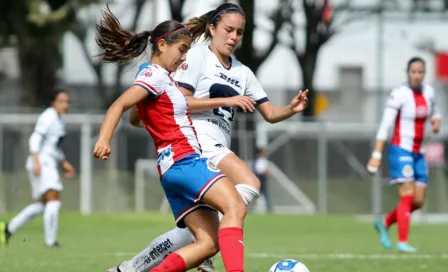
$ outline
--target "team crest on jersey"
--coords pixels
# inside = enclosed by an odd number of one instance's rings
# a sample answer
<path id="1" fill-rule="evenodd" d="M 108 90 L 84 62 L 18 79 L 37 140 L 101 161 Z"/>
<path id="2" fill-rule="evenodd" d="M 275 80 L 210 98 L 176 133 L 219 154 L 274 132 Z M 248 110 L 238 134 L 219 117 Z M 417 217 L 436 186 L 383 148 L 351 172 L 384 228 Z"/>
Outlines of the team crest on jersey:
<path id="1" fill-rule="evenodd" d="M 150 71 L 148 71 L 144 73 L 144 76 L 147 77 L 151 77 L 152 76 L 152 72 Z"/>
<path id="2" fill-rule="evenodd" d="M 187 70 L 188 68 L 188 64 L 185 62 L 181 64 L 178 69 L 178 72 L 183 72 Z"/>
<path id="3" fill-rule="evenodd" d="M 406 178 L 410 178 L 414 176 L 414 170 L 412 166 L 413 165 L 407 164 L 403 166 L 402 171 L 402 175 Z"/>
<path id="4" fill-rule="evenodd" d="M 207 168 L 211 171 L 215 172 L 219 172 L 220 171 L 216 165 L 209 160 L 207 160 Z"/>

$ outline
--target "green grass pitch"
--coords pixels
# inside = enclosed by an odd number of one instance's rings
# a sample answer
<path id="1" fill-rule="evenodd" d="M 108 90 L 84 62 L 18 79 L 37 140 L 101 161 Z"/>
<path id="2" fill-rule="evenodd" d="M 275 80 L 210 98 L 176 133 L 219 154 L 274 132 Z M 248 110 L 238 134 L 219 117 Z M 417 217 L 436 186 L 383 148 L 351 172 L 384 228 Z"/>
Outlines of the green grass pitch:
<path id="1" fill-rule="evenodd" d="M 413 225 L 411 232 L 411 243 L 419 249 L 419 253 L 414 255 L 405 255 L 383 250 L 380 246 L 371 224 L 359 222 L 350 217 L 330 216 L 262 215 L 249 215 L 245 226 L 246 272 L 267 272 L 271 265 L 282 258 L 292 258 L 300 260 L 307 265 L 311 272 L 380 272 L 417 271 L 446 272 L 448 267 L 448 243 L 447 226 L 439 225 Z M 49 249 L 44 246 L 43 241 L 42 219 L 38 218 L 16 233 L 7 249 L 0 248 L 0 271 L 65 272 L 78 272 L 103 271 L 142 249 L 156 236 L 173 227 L 173 220 L 170 215 L 150 214 L 95 214 L 91 216 L 82 216 L 78 214 L 63 211 L 61 215 L 59 240 L 64 247 L 60 249 Z M 224 271 L 221 258 L 217 256 L 216 263 L 218 271 Z M 1 220 L 9 219 L 12 214 L 0 215 Z M 395 241 L 395 227 L 391 234 Z"/>

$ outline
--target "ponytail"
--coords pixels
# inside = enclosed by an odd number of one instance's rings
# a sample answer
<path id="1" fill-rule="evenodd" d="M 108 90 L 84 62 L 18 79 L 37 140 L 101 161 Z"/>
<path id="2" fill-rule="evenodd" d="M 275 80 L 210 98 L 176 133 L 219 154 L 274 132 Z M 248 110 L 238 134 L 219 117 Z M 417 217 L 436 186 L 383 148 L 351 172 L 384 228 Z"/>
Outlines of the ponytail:
<path id="1" fill-rule="evenodd" d="M 139 56 L 144 53 L 148 44 L 148 38 L 152 36 L 152 31 L 144 31 L 137 34 L 131 31 L 123 29 L 119 21 L 107 6 L 107 10 L 102 10 L 102 17 L 100 22 L 96 27 L 98 34 L 96 42 L 103 51 L 104 52 L 98 55 L 101 56 L 103 61 L 108 62 L 124 63 Z"/>
<path id="2" fill-rule="evenodd" d="M 189 20 L 185 23 L 184 24 L 185 26 L 191 34 L 194 42 L 196 42 L 204 33 L 205 35 L 205 40 L 208 40 L 212 37 L 209 29 L 209 25 L 213 16 L 216 12 L 216 10 L 212 10 L 208 12 L 199 17 L 195 17 Z"/>

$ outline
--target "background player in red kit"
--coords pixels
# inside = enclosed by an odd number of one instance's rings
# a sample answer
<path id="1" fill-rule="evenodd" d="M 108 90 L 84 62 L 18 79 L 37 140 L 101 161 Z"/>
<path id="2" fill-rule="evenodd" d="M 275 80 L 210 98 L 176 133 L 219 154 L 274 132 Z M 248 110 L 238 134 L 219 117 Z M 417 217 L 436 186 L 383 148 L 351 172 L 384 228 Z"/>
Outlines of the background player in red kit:
<path id="1" fill-rule="evenodd" d="M 411 253 L 417 250 L 408 244 L 408 236 L 410 225 L 410 213 L 422 207 L 425 201 L 426 189 L 428 182 L 427 166 L 423 153 L 423 141 L 425 137 L 426 120 L 430 117 L 433 133 L 438 133 L 440 129 L 440 116 L 436 108 L 435 90 L 429 85 L 423 82 L 425 71 L 425 63 L 423 59 L 416 57 L 409 60 L 407 67 L 408 81 L 393 90 L 389 96 L 380 127 L 377 134 L 375 148 L 369 161 L 367 167 L 371 173 L 376 172 L 380 166 L 383 148 L 387 137 L 389 128 L 393 126 L 393 135 L 388 150 L 391 184 L 397 184 L 400 200 L 396 208 L 388 214 L 385 218 L 374 221 L 374 225 L 380 235 L 380 241 L 383 246 L 388 249 L 392 247 L 388 232 L 389 227 L 396 222 L 398 226 L 398 238 L 397 251 Z"/>

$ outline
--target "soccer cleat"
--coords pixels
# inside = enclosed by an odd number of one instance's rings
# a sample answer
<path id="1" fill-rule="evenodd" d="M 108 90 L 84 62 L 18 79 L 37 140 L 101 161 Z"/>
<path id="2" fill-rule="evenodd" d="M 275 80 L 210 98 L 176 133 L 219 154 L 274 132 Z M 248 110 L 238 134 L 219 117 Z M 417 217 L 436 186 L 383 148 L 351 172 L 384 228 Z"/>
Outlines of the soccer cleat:
<path id="1" fill-rule="evenodd" d="M 106 270 L 105 272 L 122 272 L 119 268 L 118 266 L 114 267 L 113 267 Z"/>
<path id="2" fill-rule="evenodd" d="M 5 222 L 0 222 L 0 240 L 4 248 L 8 247 L 9 240 L 12 234 L 8 231 L 8 224 Z"/>
<path id="3" fill-rule="evenodd" d="M 119 264 L 120 265 L 108 269 L 106 272 L 136 272 L 138 271 L 134 268 L 132 266 L 129 261 L 124 261 L 123 263 Z"/>
<path id="4" fill-rule="evenodd" d="M 197 269 L 198 271 L 207 272 L 216 272 L 216 270 L 213 264 L 213 258 L 209 258 L 200 265 Z"/>
<path id="5" fill-rule="evenodd" d="M 46 245 L 50 248 L 61 248 L 62 247 L 60 243 L 56 241 L 55 243 L 51 245 Z"/>
<path id="6" fill-rule="evenodd" d="M 396 250 L 401 253 L 413 253 L 417 252 L 417 249 L 411 246 L 406 242 L 401 242 L 397 244 Z"/>
<path id="7" fill-rule="evenodd" d="M 380 242 L 382 246 L 386 249 L 391 249 L 392 247 L 392 246 L 389 235 L 388 230 L 384 224 L 382 219 L 376 219 L 373 223 L 374 227 L 378 233 L 380 237 Z"/>

